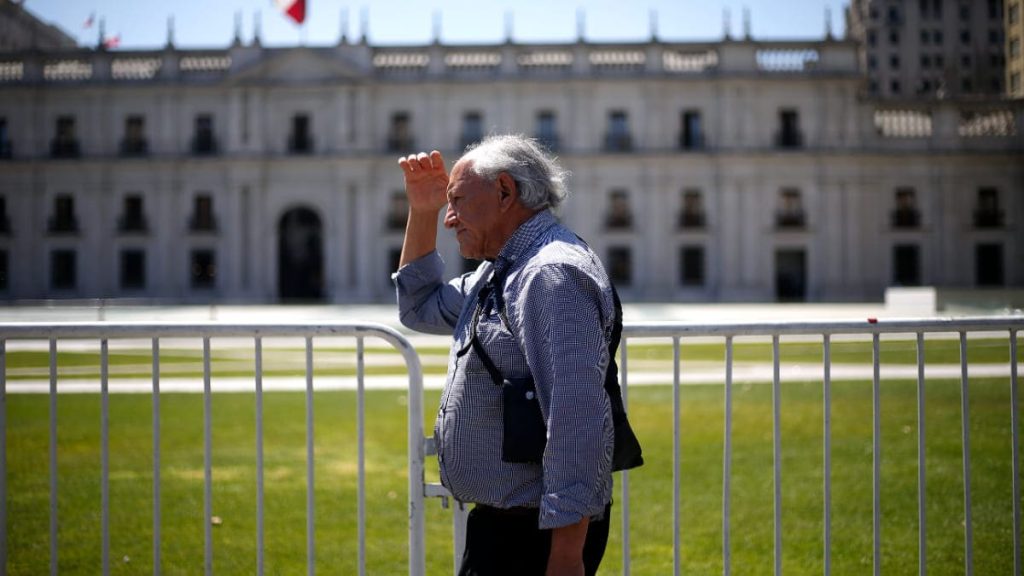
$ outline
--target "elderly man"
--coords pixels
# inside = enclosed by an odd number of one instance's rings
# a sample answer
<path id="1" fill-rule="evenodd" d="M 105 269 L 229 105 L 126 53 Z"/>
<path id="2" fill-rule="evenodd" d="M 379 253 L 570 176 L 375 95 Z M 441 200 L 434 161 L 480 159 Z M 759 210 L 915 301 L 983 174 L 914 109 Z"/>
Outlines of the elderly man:
<path id="1" fill-rule="evenodd" d="M 595 574 L 607 541 L 612 484 L 613 422 L 604 382 L 616 312 L 610 282 L 597 256 L 550 212 L 566 198 L 565 171 L 531 139 L 507 135 L 489 137 L 465 153 L 448 174 L 439 151 L 401 158 L 410 210 L 396 282 L 402 324 L 417 331 L 454 335 L 445 386 L 435 426 L 441 481 L 459 501 L 475 503 L 468 520 L 466 549 L 460 574 Z M 484 260 L 479 269 L 446 283 L 442 279 L 443 263 L 436 250 L 438 213 L 448 203 L 443 225 L 456 234 L 462 257 Z M 530 437 L 528 403 L 538 404 L 539 445 L 517 444 L 516 436 Z"/>

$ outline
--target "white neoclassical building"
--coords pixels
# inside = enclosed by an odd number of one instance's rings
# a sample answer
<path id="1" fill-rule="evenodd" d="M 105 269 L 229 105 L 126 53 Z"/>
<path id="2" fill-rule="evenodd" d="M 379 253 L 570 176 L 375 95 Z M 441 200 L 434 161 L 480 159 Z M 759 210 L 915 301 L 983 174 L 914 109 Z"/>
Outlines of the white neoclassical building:
<path id="1" fill-rule="evenodd" d="M 603 256 L 625 299 L 636 301 L 879 300 L 888 285 L 926 285 L 955 288 L 1024 286 L 1024 108 L 1021 100 L 983 98 L 878 100 L 867 97 L 856 44 L 840 40 L 788 42 L 733 41 L 686 43 L 654 39 L 641 43 L 613 43 L 381 46 L 343 40 L 334 46 L 278 48 L 239 43 L 216 50 L 103 51 L 90 48 L 0 53 L 0 299 L 137 298 L 176 302 L 389 301 L 406 217 L 398 155 L 437 147 L 453 160 L 464 146 L 489 132 L 517 131 L 549 143 L 572 172 L 573 196 L 560 215 Z M 452 238 L 444 234 L 440 249 L 452 275 L 467 269 Z"/>

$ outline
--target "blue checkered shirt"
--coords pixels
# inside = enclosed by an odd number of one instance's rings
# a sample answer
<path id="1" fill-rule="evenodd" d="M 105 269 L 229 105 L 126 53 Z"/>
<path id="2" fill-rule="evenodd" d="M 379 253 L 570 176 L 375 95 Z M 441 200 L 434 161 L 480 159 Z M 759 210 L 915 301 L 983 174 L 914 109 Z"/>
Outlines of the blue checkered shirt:
<path id="1" fill-rule="evenodd" d="M 394 275 L 402 324 L 420 332 L 454 335 L 446 381 L 434 430 L 442 482 L 458 500 L 505 508 L 517 506 L 540 508 L 540 528 L 556 528 L 602 513 L 612 493 L 611 462 L 614 438 L 610 405 L 604 389 L 604 375 L 609 362 L 608 349 L 615 313 L 609 280 L 597 256 L 548 211 L 542 211 L 520 226 L 503 247 L 494 263 L 485 262 L 475 271 L 444 283 L 442 259 L 435 251 L 403 267 Z M 471 347 L 470 322 L 477 305 L 477 293 L 493 274 L 506 277 L 503 293 L 510 331 L 503 323 L 495 306 L 480 319 L 476 335 L 504 377 L 533 376 L 547 430 L 547 444 L 541 464 L 502 462 L 502 394 Z"/>

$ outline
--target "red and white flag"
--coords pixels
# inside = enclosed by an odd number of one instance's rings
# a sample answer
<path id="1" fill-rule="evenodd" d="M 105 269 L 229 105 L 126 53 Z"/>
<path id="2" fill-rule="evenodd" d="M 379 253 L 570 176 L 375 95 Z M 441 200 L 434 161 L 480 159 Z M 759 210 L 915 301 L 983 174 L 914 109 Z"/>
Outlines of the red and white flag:
<path id="1" fill-rule="evenodd" d="M 301 24 L 304 22 L 306 14 L 306 0 L 275 0 L 276 5 L 289 17 L 297 23 Z"/>
<path id="2" fill-rule="evenodd" d="M 120 34 L 104 39 L 103 44 L 104 48 L 111 49 L 118 48 L 120 44 Z"/>
<path id="3" fill-rule="evenodd" d="M 94 23 L 95 18 L 95 14 L 91 13 L 88 18 L 84 21 L 83 26 L 83 28 L 88 29 L 92 27 Z"/>

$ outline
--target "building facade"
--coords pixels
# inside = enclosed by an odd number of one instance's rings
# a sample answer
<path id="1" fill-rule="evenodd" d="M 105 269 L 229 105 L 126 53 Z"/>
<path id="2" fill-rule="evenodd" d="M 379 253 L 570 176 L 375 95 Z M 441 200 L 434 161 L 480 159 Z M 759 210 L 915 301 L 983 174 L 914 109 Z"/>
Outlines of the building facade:
<path id="1" fill-rule="evenodd" d="M 847 41 L 674 43 L 654 39 L 645 43 L 374 46 L 359 42 L 322 47 L 266 48 L 256 42 L 211 50 L 106 51 L 80 50 L 15 52 L 0 56 L 0 297 L 9 301 L 57 298 L 128 298 L 172 302 L 388 302 L 394 297 L 390 277 L 400 254 L 406 214 L 399 155 L 437 148 L 452 162 L 466 145 L 491 132 L 519 131 L 544 141 L 572 171 L 572 194 L 560 216 L 594 246 L 628 301 L 876 301 L 890 285 L 932 285 L 948 287 L 1024 287 L 1024 110 L 1020 102 L 979 98 L 888 101 L 867 96 L 856 43 Z M 442 233 L 439 247 L 452 276 L 475 265 L 459 258 L 454 238 Z"/>
<path id="2" fill-rule="evenodd" d="M 932 97 L 956 97 L 976 95 L 998 95 L 1004 92 L 1006 62 L 1003 0 L 852 0 L 847 11 L 848 36 L 861 44 L 861 64 L 868 78 L 867 92 L 876 96 L 901 98 Z"/>

